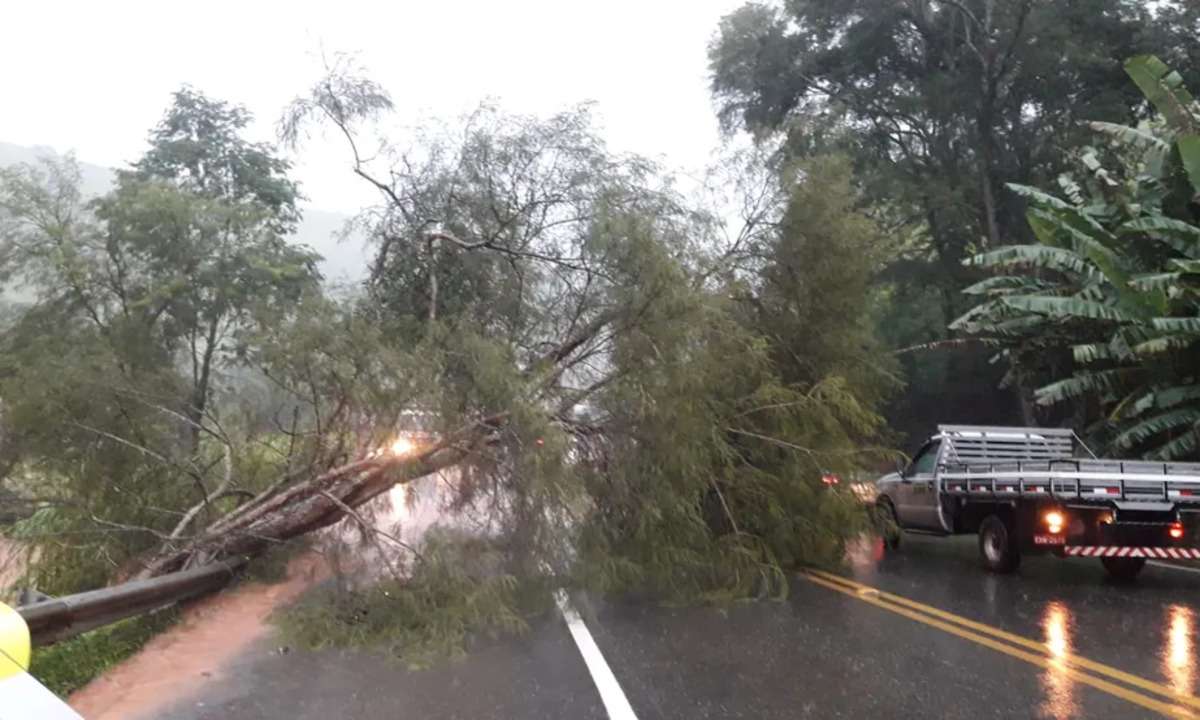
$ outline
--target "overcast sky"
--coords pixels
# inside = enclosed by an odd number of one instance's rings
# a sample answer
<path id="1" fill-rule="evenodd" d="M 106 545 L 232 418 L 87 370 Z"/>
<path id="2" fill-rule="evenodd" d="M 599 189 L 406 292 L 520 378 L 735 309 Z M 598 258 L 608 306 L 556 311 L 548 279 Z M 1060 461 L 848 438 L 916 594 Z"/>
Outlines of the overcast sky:
<path id="1" fill-rule="evenodd" d="M 116 167 L 140 156 L 148 129 L 159 119 L 173 91 L 186 82 L 212 96 L 246 105 L 258 118 L 254 139 L 268 140 L 281 108 L 320 75 L 322 53 L 351 52 L 392 95 L 401 111 L 396 124 L 405 126 L 421 116 L 456 116 L 491 96 L 507 111 L 550 113 L 586 100 L 595 100 L 604 134 L 613 148 L 663 158 L 670 166 L 691 170 L 703 166 L 720 140 L 707 89 L 706 46 L 720 18 L 744 0 L 513 0 L 494 2 L 460 0 L 281 2 L 260 1 L 159 2 L 5 2 L 0 47 L 0 141 L 75 151 L 81 160 Z M 314 207 L 351 212 L 371 198 L 348 173 L 345 152 L 332 138 L 310 142 L 297 159 L 296 175 Z"/>

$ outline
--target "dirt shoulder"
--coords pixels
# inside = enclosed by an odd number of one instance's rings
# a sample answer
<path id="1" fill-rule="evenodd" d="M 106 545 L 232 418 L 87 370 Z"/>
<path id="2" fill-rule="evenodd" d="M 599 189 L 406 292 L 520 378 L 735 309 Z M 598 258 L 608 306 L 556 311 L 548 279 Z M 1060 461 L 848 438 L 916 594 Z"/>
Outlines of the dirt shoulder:
<path id="1" fill-rule="evenodd" d="M 286 579 L 278 584 L 247 583 L 195 602 L 184 610 L 180 622 L 148 642 L 140 652 L 122 662 L 71 696 L 68 703 L 88 720 L 127 720 L 151 716 L 183 695 L 196 692 L 206 683 L 219 679 L 228 660 L 272 632 L 267 619 L 276 608 L 292 601 L 303 592 L 328 576 L 327 568 L 319 554 L 306 554 L 296 558 L 289 564 Z"/>

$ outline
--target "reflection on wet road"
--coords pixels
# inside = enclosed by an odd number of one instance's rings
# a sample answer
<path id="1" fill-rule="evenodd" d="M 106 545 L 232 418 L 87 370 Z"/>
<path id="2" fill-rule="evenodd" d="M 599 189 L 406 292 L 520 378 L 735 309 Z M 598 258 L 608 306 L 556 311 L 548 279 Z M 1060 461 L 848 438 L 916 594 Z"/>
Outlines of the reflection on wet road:
<path id="1" fill-rule="evenodd" d="M 1161 655 L 1163 673 L 1169 680 L 1170 686 L 1176 691 L 1185 695 L 1194 695 L 1197 661 L 1193 639 L 1195 632 L 1193 622 L 1194 613 L 1192 608 L 1179 604 L 1174 604 L 1167 608 L 1166 637 Z"/>
<path id="2" fill-rule="evenodd" d="M 1200 699 L 1195 698 L 1200 649 L 1197 639 L 1197 604 L 1200 600 L 1200 574 L 1161 565 L 1148 567 L 1136 584 L 1123 585 L 1110 582 L 1097 562 L 1046 557 L 1027 558 L 1017 575 L 990 575 L 978 568 L 974 539 L 906 536 L 903 550 L 880 557 L 876 546 L 855 547 L 849 564 L 850 576 L 858 581 L 960 615 L 1011 634 L 1040 641 L 1049 665 L 1039 674 L 1040 694 L 1032 703 L 1037 717 L 1056 718 L 1092 717 L 1087 701 L 1096 691 L 1079 683 L 1071 668 L 1096 671 L 1085 664 L 1103 665 L 1102 672 L 1122 686 L 1134 685 L 1133 692 L 1163 696 L 1183 717 L 1200 717 Z"/>
<path id="3" fill-rule="evenodd" d="M 1042 624 L 1044 631 L 1044 641 L 1050 653 L 1049 666 L 1042 675 L 1042 680 L 1046 697 L 1041 709 L 1045 716 L 1055 718 L 1072 718 L 1078 716 L 1078 708 L 1075 697 L 1076 688 L 1074 681 L 1067 672 L 1067 657 L 1072 653 L 1071 634 L 1071 617 L 1069 609 L 1060 601 L 1052 601 L 1046 605 Z"/>

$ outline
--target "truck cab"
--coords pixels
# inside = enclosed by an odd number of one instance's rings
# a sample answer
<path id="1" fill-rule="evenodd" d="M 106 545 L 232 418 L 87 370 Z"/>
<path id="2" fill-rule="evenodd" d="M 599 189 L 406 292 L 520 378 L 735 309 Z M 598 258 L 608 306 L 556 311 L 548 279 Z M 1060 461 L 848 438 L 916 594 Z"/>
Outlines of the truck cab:
<path id="1" fill-rule="evenodd" d="M 880 503 L 890 503 L 893 521 L 902 528 L 945 533 L 951 532 L 942 523 L 936 473 L 942 446 L 941 438 L 936 436 L 925 443 L 914 455 L 911 461 L 894 473 L 888 474 L 878 481 Z"/>

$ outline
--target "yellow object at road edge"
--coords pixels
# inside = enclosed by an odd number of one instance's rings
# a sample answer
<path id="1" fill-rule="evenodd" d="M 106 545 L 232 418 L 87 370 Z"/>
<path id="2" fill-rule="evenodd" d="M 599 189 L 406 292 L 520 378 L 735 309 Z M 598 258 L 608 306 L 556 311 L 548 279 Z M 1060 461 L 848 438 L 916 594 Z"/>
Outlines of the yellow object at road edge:
<path id="1" fill-rule="evenodd" d="M 28 670 L 30 660 L 30 635 L 26 623 L 16 610 L 0 602 L 0 680 Z"/>

